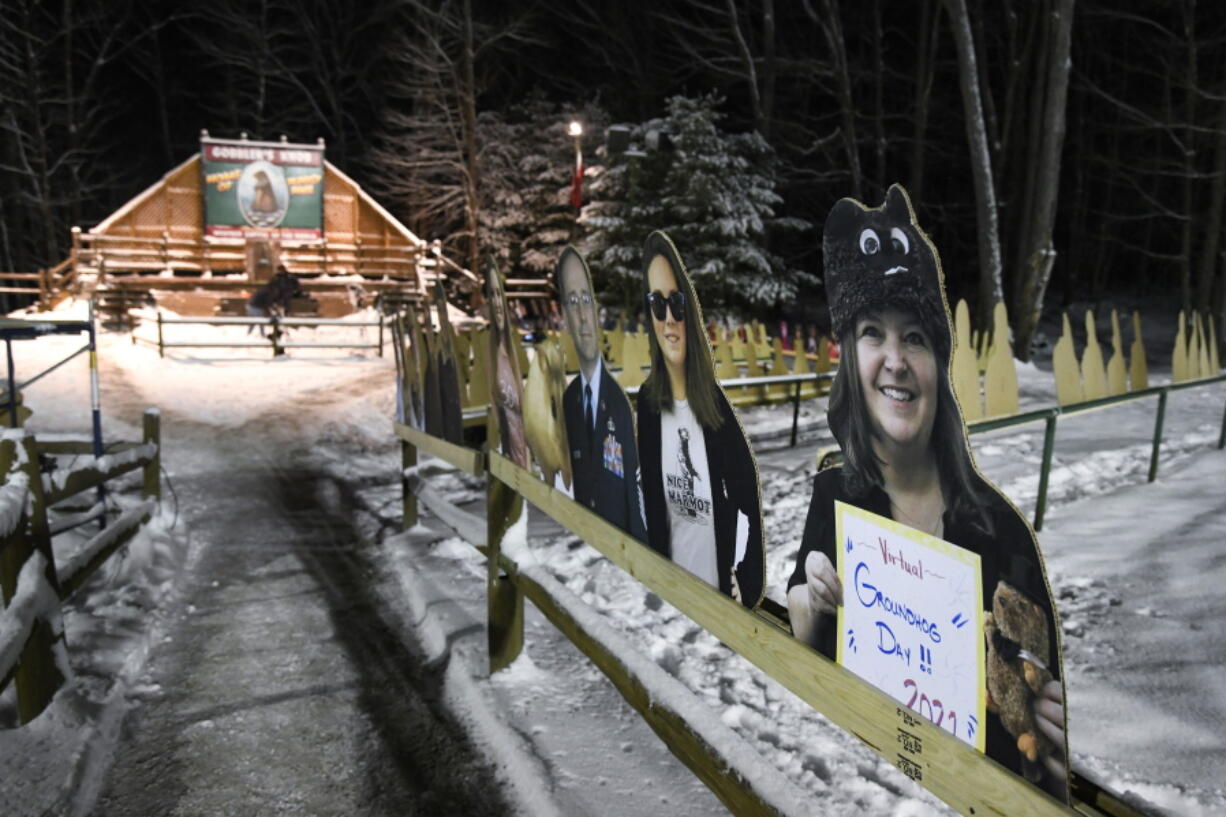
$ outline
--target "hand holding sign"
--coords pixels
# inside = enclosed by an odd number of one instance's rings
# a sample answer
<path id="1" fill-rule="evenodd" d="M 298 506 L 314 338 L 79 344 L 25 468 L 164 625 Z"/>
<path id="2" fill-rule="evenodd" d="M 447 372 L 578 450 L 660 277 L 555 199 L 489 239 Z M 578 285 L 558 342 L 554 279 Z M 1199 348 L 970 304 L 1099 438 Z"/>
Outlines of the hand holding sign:
<path id="1" fill-rule="evenodd" d="M 810 606 L 813 611 L 820 614 L 835 615 L 838 607 L 843 604 L 842 583 L 837 572 L 825 553 L 818 551 L 808 553 L 805 563 L 806 583 L 809 596 Z"/>

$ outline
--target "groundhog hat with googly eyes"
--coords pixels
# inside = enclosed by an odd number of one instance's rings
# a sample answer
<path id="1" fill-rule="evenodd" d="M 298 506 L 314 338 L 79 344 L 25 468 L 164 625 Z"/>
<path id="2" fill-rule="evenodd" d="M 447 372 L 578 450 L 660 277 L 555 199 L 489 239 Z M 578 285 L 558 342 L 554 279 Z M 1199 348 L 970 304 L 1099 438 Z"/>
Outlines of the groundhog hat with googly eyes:
<path id="1" fill-rule="evenodd" d="M 866 310 L 891 307 L 916 314 L 934 343 L 938 357 L 947 361 L 951 350 L 951 335 L 948 315 L 942 294 L 942 275 L 939 257 L 932 243 L 918 225 L 907 193 L 899 184 L 890 186 L 882 206 L 871 208 L 851 198 L 840 199 L 833 207 L 825 223 L 823 238 L 825 285 L 829 302 L 834 337 L 840 338 Z"/>

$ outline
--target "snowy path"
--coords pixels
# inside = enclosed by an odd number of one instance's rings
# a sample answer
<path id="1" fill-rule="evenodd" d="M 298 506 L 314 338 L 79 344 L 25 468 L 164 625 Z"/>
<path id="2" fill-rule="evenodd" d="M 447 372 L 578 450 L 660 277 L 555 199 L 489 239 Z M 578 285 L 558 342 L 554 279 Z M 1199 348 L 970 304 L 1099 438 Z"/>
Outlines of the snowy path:
<path id="1" fill-rule="evenodd" d="M 1133 485 L 1094 499 L 1092 506 L 1058 508 L 1043 539 L 1050 571 L 1059 578 L 1058 602 L 1063 615 L 1070 707 L 1070 741 L 1078 752 L 1145 775 L 1148 780 L 1179 781 L 1199 790 L 1222 789 L 1226 758 L 1226 683 L 1221 682 L 1226 663 L 1226 595 L 1221 591 L 1226 562 L 1226 452 L 1209 449 L 1177 467 L 1171 467 L 1158 483 Z M 1159 787 L 1141 792 L 1159 802 L 1165 798 Z"/>
<path id="2" fill-rule="evenodd" d="M 374 593 L 382 578 L 366 563 L 338 485 L 263 457 L 256 439 L 229 438 L 225 469 L 201 469 L 179 482 L 182 510 L 204 545 L 184 591 L 185 608 L 166 641 L 154 649 L 147 671 L 148 684 L 157 690 L 132 714 L 95 812 L 100 815 L 256 813 L 497 814 L 506 811 L 488 769 L 472 750 L 464 734 L 437 703 L 438 669 L 426 669 Z"/>

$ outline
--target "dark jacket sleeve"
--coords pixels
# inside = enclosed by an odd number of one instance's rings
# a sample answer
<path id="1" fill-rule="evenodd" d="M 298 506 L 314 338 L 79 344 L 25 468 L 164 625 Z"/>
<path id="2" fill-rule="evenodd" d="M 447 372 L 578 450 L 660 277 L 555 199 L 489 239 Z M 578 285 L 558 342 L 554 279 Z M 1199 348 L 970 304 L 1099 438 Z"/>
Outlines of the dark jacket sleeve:
<path id="1" fill-rule="evenodd" d="M 660 414 L 650 407 L 642 391 L 636 397 L 637 421 L 637 446 L 642 484 L 643 506 L 647 535 L 646 542 L 653 550 L 671 559 L 670 533 L 668 526 L 667 509 L 665 505 L 661 464 Z"/>
<path id="2" fill-rule="evenodd" d="M 832 551 L 833 539 L 832 531 L 835 493 L 834 488 L 840 472 L 838 468 L 820 472 L 816 476 L 797 559 L 786 589 L 806 583 L 805 563 L 808 553 L 816 551 L 825 551 L 833 564 L 836 556 Z"/>
<path id="3" fill-rule="evenodd" d="M 757 606 L 764 594 L 766 583 L 760 488 L 756 463 L 747 440 L 728 403 L 725 399 L 721 405 L 724 421 L 719 430 L 720 448 L 724 458 L 723 479 L 728 496 L 737 511 L 745 514 L 750 524 L 744 559 L 736 569 L 737 579 L 744 606 L 752 608 Z"/>
<path id="4" fill-rule="evenodd" d="M 648 539 L 644 510 L 641 506 L 641 477 L 637 437 L 632 435 L 623 451 L 624 478 L 623 483 L 625 491 L 626 515 L 629 535 L 641 542 L 647 543 Z M 628 400 L 620 388 L 615 386 L 618 390 L 618 399 L 625 402 L 627 419 L 631 419 Z"/>

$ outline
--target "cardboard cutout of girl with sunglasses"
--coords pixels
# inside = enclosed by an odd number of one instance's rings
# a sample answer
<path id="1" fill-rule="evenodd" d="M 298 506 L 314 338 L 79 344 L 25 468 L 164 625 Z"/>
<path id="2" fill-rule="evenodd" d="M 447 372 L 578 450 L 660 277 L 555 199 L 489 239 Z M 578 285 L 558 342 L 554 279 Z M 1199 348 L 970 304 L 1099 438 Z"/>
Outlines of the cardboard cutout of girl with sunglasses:
<path id="1" fill-rule="evenodd" d="M 646 541 L 647 537 L 640 496 L 640 473 L 633 414 L 629 400 L 610 372 L 601 352 L 597 303 L 587 263 L 576 249 L 568 246 L 559 258 L 555 271 L 555 282 L 567 328 L 575 344 L 580 372 L 566 388 L 562 398 L 569 455 L 573 477 L 573 498 L 637 540 Z"/>
<path id="2" fill-rule="evenodd" d="M 652 367 L 637 396 L 638 445 L 649 546 L 749 608 L 757 607 L 765 591 L 765 557 L 757 466 L 745 434 L 716 378 L 701 308 L 677 249 L 663 232 L 650 234 L 643 251 L 643 277 Z"/>
<path id="3" fill-rule="evenodd" d="M 986 713 L 986 729 L 961 706 L 953 734 L 1066 802 L 1068 772 L 1059 627 L 1041 553 L 1028 520 L 977 470 L 949 376 L 952 335 L 939 255 L 918 224 L 906 192 L 894 184 L 880 207 L 870 208 L 850 198 L 837 202 L 826 221 L 823 239 L 826 289 L 841 359 L 828 404 L 828 424 L 844 453 L 844 466 L 817 473 L 801 546 L 786 596 L 794 634 L 855 671 L 856 662 L 886 661 L 894 668 L 864 677 L 943 728 L 951 729 L 948 695 L 919 696 L 946 682 Z M 966 616 L 934 615 L 945 604 L 966 605 Z M 936 569 L 944 557 L 962 560 L 950 570 Z M 876 618 L 876 626 L 856 628 L 856 622 Z M 979 599 L 966 590 L 979 584 Z M 960 570 L 961 584 L 948 579 Z M 856 536 L 867 529 L 882 535 Z"/>

